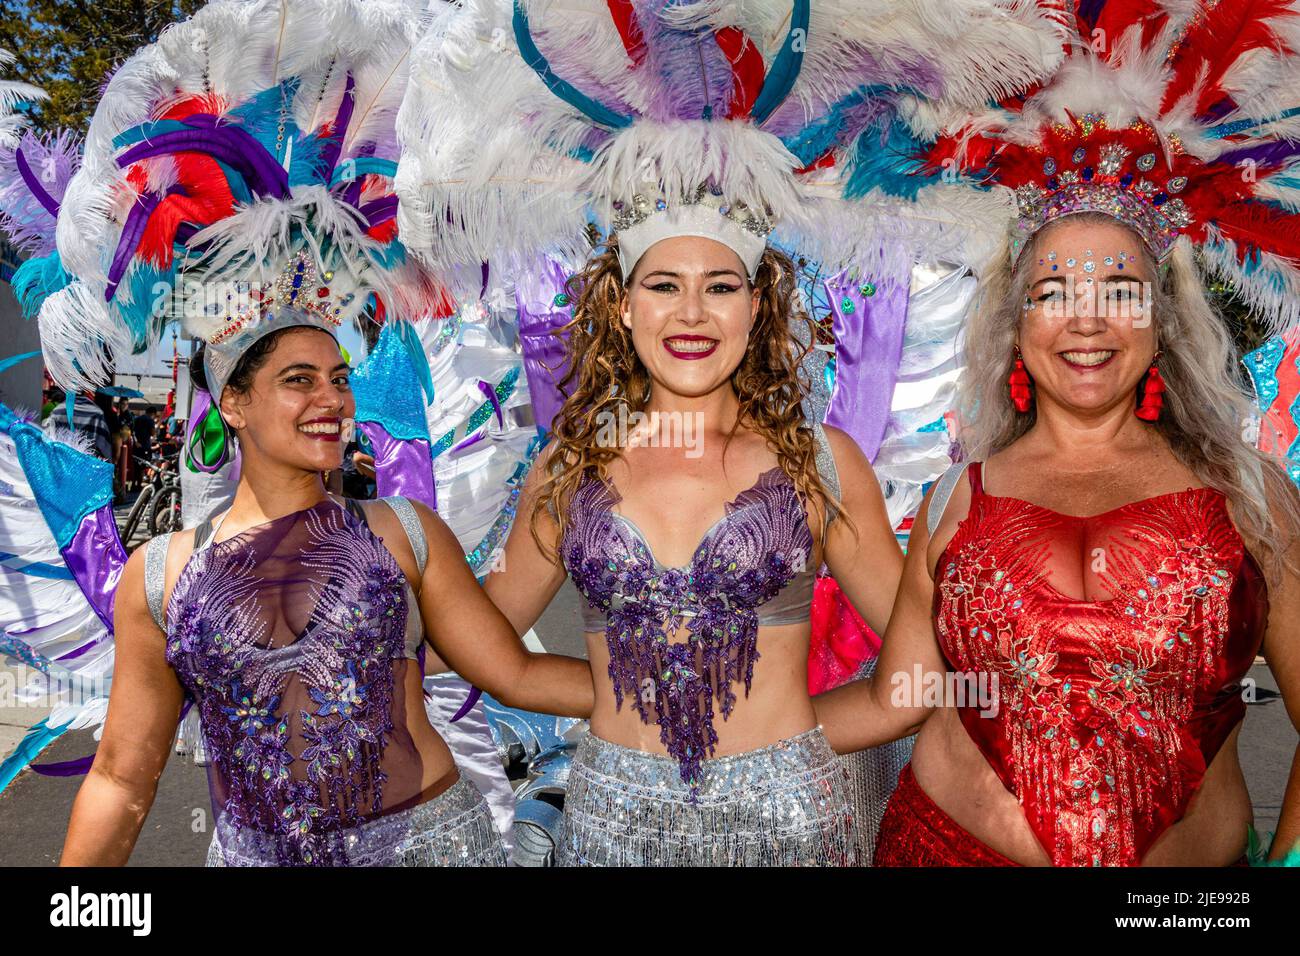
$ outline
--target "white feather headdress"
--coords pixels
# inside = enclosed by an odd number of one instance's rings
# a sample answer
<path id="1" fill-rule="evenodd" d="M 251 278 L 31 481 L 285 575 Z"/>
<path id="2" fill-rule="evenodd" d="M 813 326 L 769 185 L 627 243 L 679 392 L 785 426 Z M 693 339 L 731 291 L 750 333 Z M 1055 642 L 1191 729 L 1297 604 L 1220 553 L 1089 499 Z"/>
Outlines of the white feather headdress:
<path id="1" fill-rule="evenodd" d="M 396 197 L 390 191 L 398 154 L 393 126 L 424 17 L 417 0 L 216 0 L 131 57 L 110 80 L 88 130 L 82 167 L 67 188 L 57 224 L 58 252 L 74 283 L 46 299 L 40 311 L 41 332 L 50 374 L 66 385 L 82 385 L 103 376 L 115 355 L 147 349 L 167 319 L 180 318 L 188 332 L 226 349 L 237 349 L 282 312 L 297 311 L 305 323 L 331 328 L 375 307 L 400 317 L 416 317 L 442 305 L 442 293 L 423 268 L 408 258 L 396 234 Z"/>
<path id="2" fill-rule="evenodd" d="M 982 204 L 961 193 L 954 211 L 940 201 L 845 204 L 864 129 L 890 127 L 914 97 L 933 98 L 947 109 L 979 105 L 1036 81 L 1056 65 L 1060 52 L 1058 15 L 1021 0 L 986 2 L 750 0 L 694 2 L 665 0 L 469 0 L 437 20 L 421 45 L 398 123 L 403 150 L 397 181 L 400 228 L 411 250 L 444 267 L 502 260 L 506 269 L 525 268 L 539 252 L 577 260 L 588 251 L 583 229 L 591 217 L 603 229 L 628 216 L 639 193 L 651 216 L 712 195 L 726 213 L 776 222 L 775 238 L 826 264 L 881 256 L 882 240 L 900 257 L 912 256 L 917 238 L 961 248 Z"/>

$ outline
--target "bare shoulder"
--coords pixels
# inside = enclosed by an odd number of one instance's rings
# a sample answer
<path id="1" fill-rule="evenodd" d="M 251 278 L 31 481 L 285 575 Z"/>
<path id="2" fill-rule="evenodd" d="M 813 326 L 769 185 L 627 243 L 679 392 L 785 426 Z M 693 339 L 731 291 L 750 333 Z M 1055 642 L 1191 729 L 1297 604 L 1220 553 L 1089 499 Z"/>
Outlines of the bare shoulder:
<path id="1" fill-rule="evenodd" d="M 526 496 L 535 496 L 543 485 L 561 465 L 559 445 L 558 440 L 552 439 L 542 448 L 537 453 L 525 477 L 522 494 Z"/>
<path id="2" fill-rule="evenodd" d="M 874 483 L 876 479 L 871 463 L 853 438 L 836 426 L 822 425 L 841 482 L 842 490 L 849 493 L 853 483 L 869 480 Z"/>

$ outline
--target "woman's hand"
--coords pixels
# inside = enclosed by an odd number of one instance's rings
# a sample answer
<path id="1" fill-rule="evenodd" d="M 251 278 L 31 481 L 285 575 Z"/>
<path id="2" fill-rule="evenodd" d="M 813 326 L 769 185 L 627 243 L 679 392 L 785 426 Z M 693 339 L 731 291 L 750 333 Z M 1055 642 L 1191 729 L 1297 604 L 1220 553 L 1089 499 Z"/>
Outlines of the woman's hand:
<path id="1" fill-rule="evenodd" d="M 184 690 L 164 657 L 165 636 L 150 616 L 144 592 L 144 548 L 140 548 L 128 559 L 118 588 L 114 609 L 115 657 L 113 680 L 105 727 L 91 768 L 76 797 L 60 862 L 65 866 L 126 865 L 151 805 L 174 738 Z"/>

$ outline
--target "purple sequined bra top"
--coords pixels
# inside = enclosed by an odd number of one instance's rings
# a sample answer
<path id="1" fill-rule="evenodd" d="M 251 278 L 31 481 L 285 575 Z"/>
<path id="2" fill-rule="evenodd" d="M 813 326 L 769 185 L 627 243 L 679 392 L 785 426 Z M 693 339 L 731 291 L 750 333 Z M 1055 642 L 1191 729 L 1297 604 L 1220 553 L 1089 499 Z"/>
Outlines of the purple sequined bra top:
<path id="1" fill-rule="evenodd" d="M 811 567 L 813 540 L 797 489 L 780 468 L 772 468 L 725 507 L 725 515 L 707 531 L 688 565 L 669 568 L 658 562 L 637 526 L 613 510 L 621 499 L 612 482 L 588 475 L 571 497 L 561 551 L 566 570 L 590 607 L 583 609 L 587 631 L 603 626 L 610 657 L 609 672 L 618 708 L 629 695 L 643 722 L 651 722 L 650 699 L 663 745 L 679 765 L 682 781 L 698 785 L 702 761 L 712 755 L 718 738 L 713 725 L 715 701 L 726 720 L 737 701 L 733 685 L 742 680 L 747 694 L 752 682 L 759 626 L 808 620 L 815 571 Z M 690 631 L 686 640 L 671 640 L 682 627 Z"/>
<path id="2" fill-rule="evenodd" d="M 212 762 L 208 770 L 214 808 L 235 827 L 263 832 L 278 848 L 281 863 L 325 865 L 335 852 L 330 834 L 419 802 L 423 767 L 405 723 L 404 669 L 418 664 L 408 658 L 407 625 L 411 591 L 392 555 L 363 522 L 327 500 L 311 508 L 278 518 L 195 552 L 177 580 L 166 612 L 166 657 L 195 703 Z"/>

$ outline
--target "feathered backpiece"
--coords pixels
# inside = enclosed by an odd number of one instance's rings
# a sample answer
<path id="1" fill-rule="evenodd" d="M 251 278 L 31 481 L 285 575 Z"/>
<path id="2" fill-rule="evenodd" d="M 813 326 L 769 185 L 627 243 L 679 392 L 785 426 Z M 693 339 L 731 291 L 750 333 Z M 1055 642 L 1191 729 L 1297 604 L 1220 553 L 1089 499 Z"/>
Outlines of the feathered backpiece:
<path id="1" fill-rule="evenodd" d="M 930 169 L 953 165 L 983 184 L 1014 191 L 1013 250 L 1046 222 L 1081 211 L 1102 211 L 1132 227 L 1161 260 L 1183 236 L 1198 248 L 1204 269 L 1233 283 L 1251 305 L 1281 330 L 1300 322 L 1300 5 L 1296 0 L 1080 0 L 1073 5 L 1074 34 L 1066 61 L 1047 84 L 1025 97 L 1008 100 L 937 141 L 927 156 Z"/>
<path id="2" fill-rule="evenodd" d="M 1020 0 L 942 2 L 859 0 L 468 0 L 437 19 L 420 47 L 398 125 L 404 151 L 397 179 L 400 227 L 410 249 L 440 265 L 469 265 L 471 281 L 483 259 L 505 260 L 505 268 L 527 268 L 540 252 L 569 261 L 586 257 L 588 221 L 623 234 L 660 218 L 713 225 L 746 258 L 745 233 L 763 242 L 767 234 L 827 265 L 879 255 L 882 239 L 873 205 L 845 203 L 845 184 L 865 129 L 888 127 L 903 102 L 919 97 L 972 107 L 1016 91 L 1048 74 L 1060 55 L 1059 16 Z"/>
<path id="3" fill-rule="evenodd" d="M 216 0 L 127 60 L 108 82 L 87 134 L 82 166 L 67 187 L 58 218 L 57 243 L 62 266 L 76 281 L 46 296 L 39 314 L 47 365 L 55 379 L 68 386 L 84 386 L 104 376 L 114 355 L 147 349 L 168 319 L 180 318 L 189 333 L 206 339 L 218 389 L 239 353 L 273 326 L 302 323 L 331 329 L 369 309 L 406 318 L 441 308 L 442 293 L 426 272 L 407 257 L 397 235 L 396 198 L 391 188 L 398 158 L 394 124 L 423 17 L 416 0 Z"/>
<path id="4" fill-rule="evenodd" d="M 18 106 L 47 98 L 43 90 L 26 83 L 0 80 L 0 229 L 26 257 L 10 282 L 26 315 L 35 315 L 48 293 L 68 286 L 70 280 L 63 269 L 54 248 L 56 219 L 67 185 L 80 163 L 81 137 L 67 130 L 41 134 L 29 128 L 27 114 Z M 0 67 L 11 65 L 13 54 L 0 50 Z"/>
<path id="5" fill-rule="evenodd" d="M 66 186 L 77 165 L 80 147 L 79 138 L 70 133 L 39 134 L 30 129 L 27 113 L 20 107 L 46 98 L 46 93 L 38 87 L 12 80 L 0 80 L 0 227 L 15 246 L 28 255 L 43 256 L 53 251 L 55 218 Z M 14 60 L 13 54 L 0 49 L 0 68 L 8 68 Z"/>

